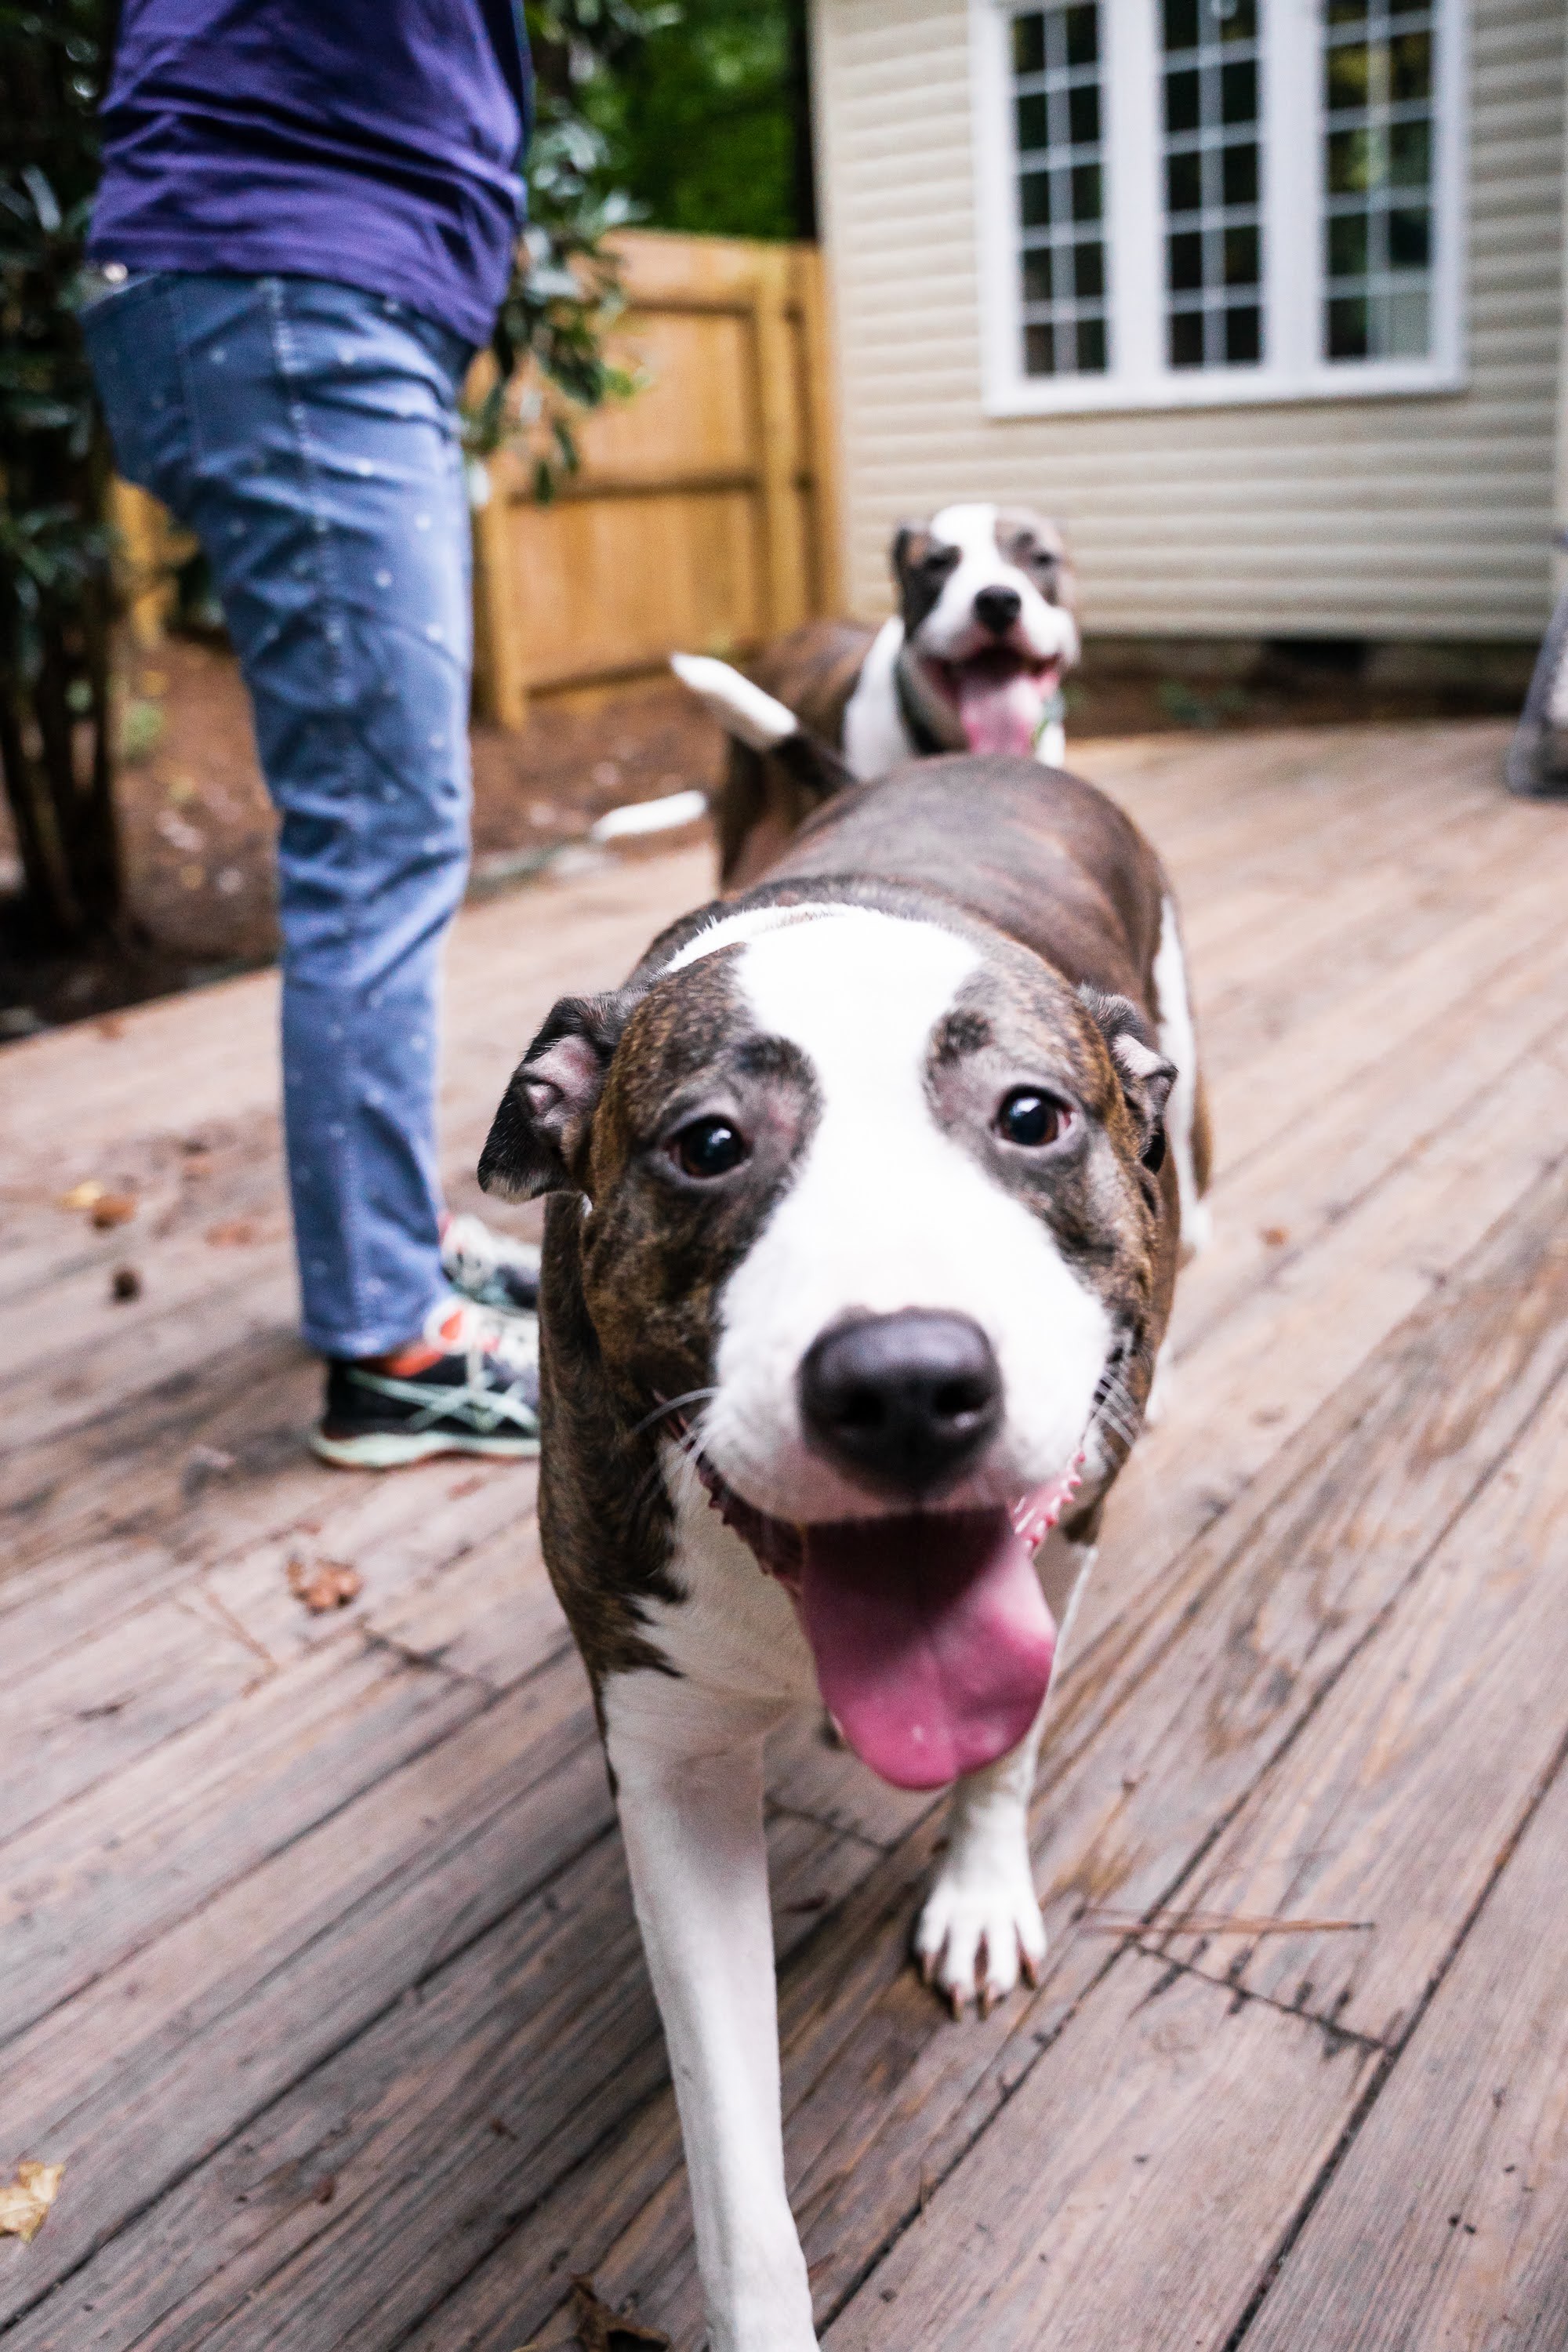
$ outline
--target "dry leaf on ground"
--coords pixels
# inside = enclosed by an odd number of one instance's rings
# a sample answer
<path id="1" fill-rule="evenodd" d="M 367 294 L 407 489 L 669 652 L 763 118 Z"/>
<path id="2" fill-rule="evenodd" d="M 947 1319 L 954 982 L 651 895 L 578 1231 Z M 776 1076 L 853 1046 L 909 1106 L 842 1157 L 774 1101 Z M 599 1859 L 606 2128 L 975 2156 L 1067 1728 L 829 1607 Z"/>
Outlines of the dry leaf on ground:
<path id="1" fill-rule="evenodd" d="M 618 2315 L 601 2300 L 591 2278 L 579 2276 L 573 2280 L 573 2315 L 582 2352 L 636 2352 L 638 2347 L 669 2347 L 672 2340 L 663 2332 L 646 2326 L 632 2317 Z"/>
<path id="2" fill-rule="evenodd" d="M 26 2158 L 18 2163 L 16 2179 L 8 2185 L 0 2185 L 0 2235 L 11 2234 L 28 2243 L 39 2230 L 58 2192 L 65 2168 L 63 2164 L 49 2165 Z"/>
<path id="3" fill-rule="evenodd" d="M 97 1230 L 107 1231 L 131 1221 L 137 1213 L 136 1197 L 128 1193 L 103 1192 L 92 1204 L 89 1214 L 92 1226 Z"/>
<path id="4" fill-rule="evenodd" d="M 99 1180 L 89 1178 L 82 1181 L 60 1196 L 59 1206 L 71 1211 L 89 1209 L 105 1195 L 107 1189 Z"/>
<path id="5" fill-rule="evenodd" d="M 257 1228 L 252 1221 L 242 1218 L 220 1222 L 208 1228 L 205 1237 L 209 1245 L 223 1247 L 240 1247 L 251 1245 L 257 1238 Z"/>
<path id="6" fill-rule="evenodd" d="M 362 1573 L 349 1564 L 324 1559 L 310 1561 L 297 1554 L 289 1562 L 288 1580 L 290 1591 L 313 1613 L 325 1613 L 351 1603 L 363 1589 Z"/>

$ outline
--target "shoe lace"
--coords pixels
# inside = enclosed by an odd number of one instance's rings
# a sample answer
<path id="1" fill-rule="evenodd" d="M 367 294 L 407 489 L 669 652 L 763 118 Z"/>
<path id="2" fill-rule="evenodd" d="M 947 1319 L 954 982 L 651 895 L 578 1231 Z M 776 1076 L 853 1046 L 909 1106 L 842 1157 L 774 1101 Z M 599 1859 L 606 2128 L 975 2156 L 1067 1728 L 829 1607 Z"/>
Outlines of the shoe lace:
<path id="1" fill-rule="evenodd" d="M 491 1275 L 506 1267 L 531 1273 L 537 1268 L 538 1252 L 533 1246 L 517 1241 L 489 1227 L 477 1216 L 466 1214 L 450 1219 L 442 1236 L 442 1258 L 448 1276 L 462 1284 L 482 1285 Z"/>

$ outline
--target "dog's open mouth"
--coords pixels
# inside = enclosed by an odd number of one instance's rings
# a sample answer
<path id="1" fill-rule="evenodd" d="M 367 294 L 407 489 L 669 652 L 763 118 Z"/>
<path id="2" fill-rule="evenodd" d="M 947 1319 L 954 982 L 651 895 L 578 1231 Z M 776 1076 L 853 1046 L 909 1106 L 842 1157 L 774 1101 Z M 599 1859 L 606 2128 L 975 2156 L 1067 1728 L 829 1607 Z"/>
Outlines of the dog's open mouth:
<path id="1" fill-rule="evenodd" d="M 914 1790 L 942 1786 L 1008 1753 L 1024 1737 L 1047 1696 L 1057 1632 L 1034 1568 L 1033 1552 L 1079 1489 L 1082 1454 L 1070 1468 L 1010 1508 L 918 1512 L 802 1527 L 769 1517 L 736 1496 L 700 1455 L 696 1461 L 713 1506 L 758 1558 L 794 1594 L 813 1654 L 823 1699 L 861 1760 L 894 1785 Z"/>
<path id="2" fill-rule="evenodd" d="M 1040 658 L 1009 646 L 993 646 L 954 662 L 926 657 L 922 665 L 935 690 L 955 711 L 968 748 L 975 753 L 1030 754 L 1043 728 L 1053 715 L 1061 670 L 1060 656 Z"/>

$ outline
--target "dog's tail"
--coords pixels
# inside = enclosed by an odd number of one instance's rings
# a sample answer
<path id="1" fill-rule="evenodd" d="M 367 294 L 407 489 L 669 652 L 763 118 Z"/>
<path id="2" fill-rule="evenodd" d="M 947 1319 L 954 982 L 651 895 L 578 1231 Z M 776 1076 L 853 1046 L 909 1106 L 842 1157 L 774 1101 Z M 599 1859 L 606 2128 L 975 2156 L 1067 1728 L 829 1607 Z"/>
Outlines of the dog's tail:
<path id="1" fill-rule="evenodd" d="M 670 667 L 684 685 L 694 693 L 727 733 L 755 752 L 777 759 L 795 781 L 824 801 L 855 780 L 836 748 L 805 730 L 795 713 L 730 665 L 712 657 L 677 653 L 670 656 Z"/>

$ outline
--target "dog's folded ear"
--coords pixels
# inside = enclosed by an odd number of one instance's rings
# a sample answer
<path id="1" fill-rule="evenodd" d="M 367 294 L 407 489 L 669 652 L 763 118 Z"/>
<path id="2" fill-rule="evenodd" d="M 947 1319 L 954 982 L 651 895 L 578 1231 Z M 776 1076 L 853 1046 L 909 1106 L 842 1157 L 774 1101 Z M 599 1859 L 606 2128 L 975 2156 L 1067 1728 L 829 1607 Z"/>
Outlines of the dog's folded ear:
<path id="1" fill-rule="evenodd" d="M 890 551 L 891 568 L 896 586 L 902 590 L 907 584 L 909 576 L 930 554 L 932 544 L 929 526 L 923 522 L 907 521 L 900 524 L 896 530 Z"/>
<path id="2" fill-rule="evenodd" d="M 1165 1150 L 1164 1110 L 1177 1075 L 1175 1065 L 1161 1055 L 1146 1018 L 1127 997 L 1103 992 L 1085 983 L 1079 993 L 1104 1038 L 1121 1082 L 1122 1094 L 1140 1137 L 1142 1164 L 1154 1172 L 1162 1166 Z"/>
<path id="3" fill-rule="evenodd" d="M 613 1055 L 631 1007 L 625 994 L 612 994 L 595 998 L 565 997 L 557 1002 L 514 1073 L 493 1121 L 479 1165 L 481 1189 L 520 1201 L 557 1191 L 580 1189 L 580 1157 Z"/>

